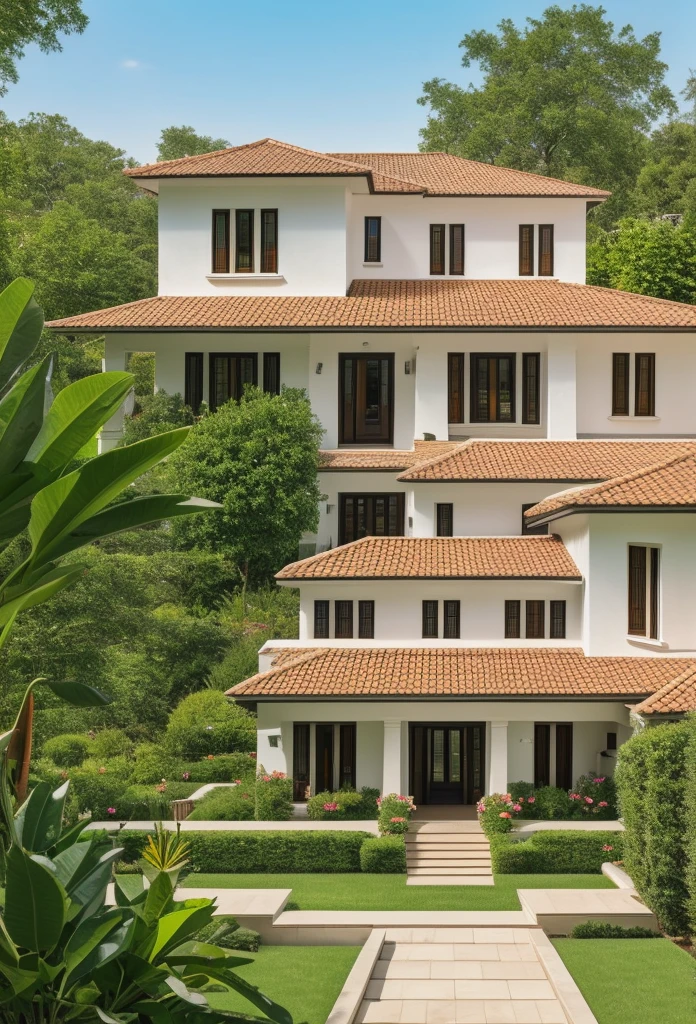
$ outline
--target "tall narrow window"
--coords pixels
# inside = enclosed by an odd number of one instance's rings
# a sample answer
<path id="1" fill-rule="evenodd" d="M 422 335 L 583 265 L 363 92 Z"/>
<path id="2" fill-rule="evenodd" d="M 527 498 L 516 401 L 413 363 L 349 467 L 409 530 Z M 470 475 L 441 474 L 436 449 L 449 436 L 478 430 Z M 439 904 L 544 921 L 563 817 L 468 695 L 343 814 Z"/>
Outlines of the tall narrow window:
<path id="1" fill-rule="evenodd" d="M 533 507 L 535 503 L 526 503 L 522 505 L 522 526 L 521 531 L 522 535 L 547 535 L 549 531 L 549 527 L 548 524 L 542 524 L 530 525 L 525 516 L 525 512 L 529 509 Z"/>
<path id="2" fill-rule="evenodd" d="M 212 217 L 212 273 L 229 273 L 230 267 L 230 210 L 213 210 Z"/>
<path id="3" fill-rule="evenodd" d="M 276 395 L 280 395 L 280 353 L 263 353 L 263 388 L 266 393 Z"/>
<path id="4" fill-rule="evenodd" d="M 260 273 L 278 273 L 278 209 L 261 209 L 261 250 Z"/>
<path id="5" fill-rule="evenodd" d="M 555 784 L 557 788 L 570 790 L 573 785 L 574 776 L 573 767 L 573 723 L 557 723 L 556 728 L 556 775 Z"/>
<path id="6" fill-rule="evenodd" d="M 422 634 L 423 638 L 431 638 L 436 639 L 438 636 L 438 602 L 435 600 L 424 600 L 422 603 Z"/>
<path id="7" fill-rule="evenodd" d="M 550 785 L 550 725 L 545 723 L 535 723 L 534 728 L 534 785 L 536 789 Z"/>
<path id="8" fill-rule="evenodd" d="M 465 226 L 462 224 L 451 224 L 449 233 L 450 237 L 449 270 L 450 275 L 464 275 L 465 233 Z"/>
<path id="9" fill-rule="evenodd" d="M 235 213 L 235 273 L 253 273 L 254 269 L 254 210 L 237 209 Z"/>
<path id="10" fill-rule="evenodd" d="M 294 723 L 293 730 L 293 801 L 305 801 L 308 796 L 310 781 L 310 725 L 306 723 Z"/>
<path id="11" fill-rule="evenodd" d="M 231 399 L 240 400 L 246 384 L 256 385 L 258 380 L 258 358 L 255 353 L 249 354 L 211 353 L 210 358 L 209 381 L 209 402 L 212 412 Z"/>
<path id="12" fill-rule="evenodd" d="M 566 639 L 566 600 L 550 600 L 550 639 Z"/>
<path id="13" fill-rule="evenodd" d="M 359 634 L 359 639 L 374 639 L 375 612 L 375 602 L 372 600 L 362 600 L 358 602 Z"/>
<path id="14" fill-rule="evenodd" d="M 353 601 L 339 600 L 335 601 L 335 638 L 340 639 L 353 639 Z"/>
<path id="15" fill-rule="evenodd" d="M 519 276 L 533 276 L 534 272 L 534 225 L 519 225 Z"/>
<path id="16" fill-rule="evenodd" d="M 364 262 L 373 262 L 377 263 L 381 262 L 381 217 L 375 216 L 365 216 L 365 231 Z"/>
<path id="17" fill-rule="evenodd" d="M 516 357 L 514 353 L 498 355 L 471 354 L 471 410 L 470 417 L 472 422 L 515 422 L 515 367 Z"/>
<path id="18" fill-rule="evenodd" d="M 650 637 L 653 639 L 659 639 L 659 549 L 653 547 L 650 550 L 650 570 L 649 593 L 650 615 Z"/>
<path id="19" fill-rule="evenodd" d="M 430 275 L 445 275 L 445 224 L 430 224 Z"/>
<path id="20" fill-rule="evenodd" d="M 505 600 L 505 638 L 520 638 L 520 623 L 521 613 L 520 615 L 521 603 L 519 600 Z"/>
<path id="21" fill-rule="evenodd" d="M 438 503 L 436 506 L 436 531 L 438 537 L 453 537 L 453 503 Z"/>
<path id="22" fill-rule="evenodd" d="M 443 637 L 446 639 L 460 639 L 460 600 L 445 600 L 443 606 Z"/>
<path id="23" fill-rule="evenodd" d="M 527 639 L 544 639 L 545 631 L 545 605 L 543 600 L 533 600 L 531 601 L 526 601 L 526 629 L 525 634 Z"/>
<path id="24" fill-rule="evenodd" d="M 655 354 L 637 353 L 635 357 L 635 416 L 655 416 Z"/>
<path id="25" fill-rule="evenodd" d="M 538 276 L 553 276 L 554 270 L 554 225 L 539 225 L 539 253 Z"/>
<path id="26" fill-rule="evenodd" d="M 660 594 L 659 596 L 660 579 L 659 548 L 639 545 L 629 545 L 628 556 L 628 634 L 653 638 L 659 639 Z"/>
<path id="27" fill-rule="evenodd" d="M 340 724 L 340 745 L 339 788 L 355 788 L 356 776 L 356 727 L 355 723 Z"/>
<path id="28" fill-rule="evenodd" d="M 464 423 L 464 353 L 448 353 L 448 423 Z"/>
<path id="29" fill-rule="evenodd" d="M 540 353 L 523 353 L 522 360 L 522 423 L 527 424 L 540 424 Z"/>
<path id="30" fill-rule="evenodd" d="M 314 600 L 314 639 L 329 639 L 329 600 Z"/>
<path id="31" fill-rule="evenodd" d="M 201 404 L 203 399 L 203 353 L 185 353 L 185 403 L 193 409 L 194 413 L 198 413 Z"/>
<path id="32" fill-rule="evenodd" d="M 612 360 L 612 415 L 617 416 L 629 415 L 629 383 L 630 353 L 613 353 Z"/>

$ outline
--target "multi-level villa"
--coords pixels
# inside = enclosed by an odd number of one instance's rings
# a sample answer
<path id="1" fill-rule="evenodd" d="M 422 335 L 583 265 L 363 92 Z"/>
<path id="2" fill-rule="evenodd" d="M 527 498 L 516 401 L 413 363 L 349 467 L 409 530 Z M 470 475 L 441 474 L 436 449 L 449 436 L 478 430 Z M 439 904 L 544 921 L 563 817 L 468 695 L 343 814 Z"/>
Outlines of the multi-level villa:
<path id="1" fill-rule="evenodd" d="M 305 388 L 326 433 L 319 469 L 324 494 L 318 535 L 304 538 L 301 560 L 281 570 L 278 582 L 301 590 L 299 639 L 268 643 L 260 653 L 259 673 L 231 692 L 258 712 L 258 760 L 293 775 L 296 796 L 348 784 L 412 793 L 419 803 L 469 803 L 518 779 L 567 787 L 583 772 L 611 773 L 617 749 L 637 723 L 662 719 L 696 707 L 696 417 L 696 307 L 585 285 L 586 212 L 608 196 L 597 189 L 439 154 L 324 154 L 265 139 L 247 146 L 128 170 L 140 186 L 159 195 L 159 296 L 54 322 L 56 330 L 105 334 L 107 369 L 123 368 L 134 350 L 155 352 L 157 386 L 214 409 L 253 383 L 275 393 L 284 385 Z M 123 423 L 117 414 L 101 435 L 102 450 L 117 442 Z"/>

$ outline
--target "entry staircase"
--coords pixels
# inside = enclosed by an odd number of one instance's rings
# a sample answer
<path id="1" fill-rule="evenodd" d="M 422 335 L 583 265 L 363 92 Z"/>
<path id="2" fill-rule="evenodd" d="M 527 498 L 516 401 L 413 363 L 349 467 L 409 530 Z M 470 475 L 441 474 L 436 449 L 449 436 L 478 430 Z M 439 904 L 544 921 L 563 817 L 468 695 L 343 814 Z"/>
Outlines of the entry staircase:
<path id="1" fill-rule="evenodd" d="M 415 820 L 405 835 L 407 863 L 407 885 L 494 885 L 489 843 L 480 826 L 476 820 L 422 821 Z"/>

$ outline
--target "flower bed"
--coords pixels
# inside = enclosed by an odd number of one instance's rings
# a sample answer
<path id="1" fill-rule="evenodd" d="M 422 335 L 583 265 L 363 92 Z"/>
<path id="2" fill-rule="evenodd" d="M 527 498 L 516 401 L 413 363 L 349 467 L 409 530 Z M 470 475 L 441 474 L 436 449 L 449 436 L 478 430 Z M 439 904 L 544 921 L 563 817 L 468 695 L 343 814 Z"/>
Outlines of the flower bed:
<path id="1" fill-rule="evenodd" d="M 527 819 L 554 820 L 614 820 L 617 816 L 615 789 L 612 778 L 589 775 L 580 776 L 573 790 L 567 791 L 554 787 L 542 787 L 535 789 L 530 783 L 511 783 L 509 792 L 505 794 L 493 794 L 483 797 L 477 806 L 480 823 L 486 834 L 503 833 L 511 831 L 516 820 Z"/>
<path id="2" fill-rule="evenodd" d="M 375 820 L 378 816 L 378 804 L 379 790 L 363 787 L 360 792 L 346 789 L 335 792 L 326 791 L 317 794 L 309 799 L 307 803 L 307 813 L 310 820 L 321 821 L 364 820 Z"/>
<path id="3" fill-rule="evenodd" d="M 377 804 L 379 808 L 378 828 L 381 835 L 403 835 L 407 832 L 412 814 L 416 809 L 411 796 L 391 794 L 377 799 Z"/>

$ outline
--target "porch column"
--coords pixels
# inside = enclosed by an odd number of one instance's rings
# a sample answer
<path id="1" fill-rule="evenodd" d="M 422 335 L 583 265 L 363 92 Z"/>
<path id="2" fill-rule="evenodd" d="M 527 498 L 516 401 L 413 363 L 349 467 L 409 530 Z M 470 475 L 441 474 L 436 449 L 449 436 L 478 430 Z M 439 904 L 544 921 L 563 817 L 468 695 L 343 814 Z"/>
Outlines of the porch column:
<path id="1" fill-rule="evenodd" d="M 115 448 L 123 435 L 124 413 L 132 411 L 133 401 L 132 396 L 128 396 L 119 408 L 104 425 L 98 435 L 98 450 L 100 454 Z M 118 335 L 114 336 L 107 333 L 105 337 L 104 349 L 105 353 L 102 363 L 102 371 L 125 370 L 127 361 L 127 354 L 124 348 L 124 344 Z"/>
<path id="2" fill-rule="evenodd" d="M 576 345 L 573 336 L 553 336 L 549 336 L 547 356 L 547 438 L 557 440 L 571 440 L 577 438 L 576 393 Z"/>
<path id="3" fill-rule="evenodd" d="M 392 793 L 399 794 L 401 790 L 401 720 L 384 720 L 383 760 L 382 794 L 386 795 Z"/>
<path id="4" fill-rule="evenodd" d="M 508 784 L 508 722 L 491 722 L 490 739 L 490 764 L 489 785 L 486 793 L 506 793 Z"/>

